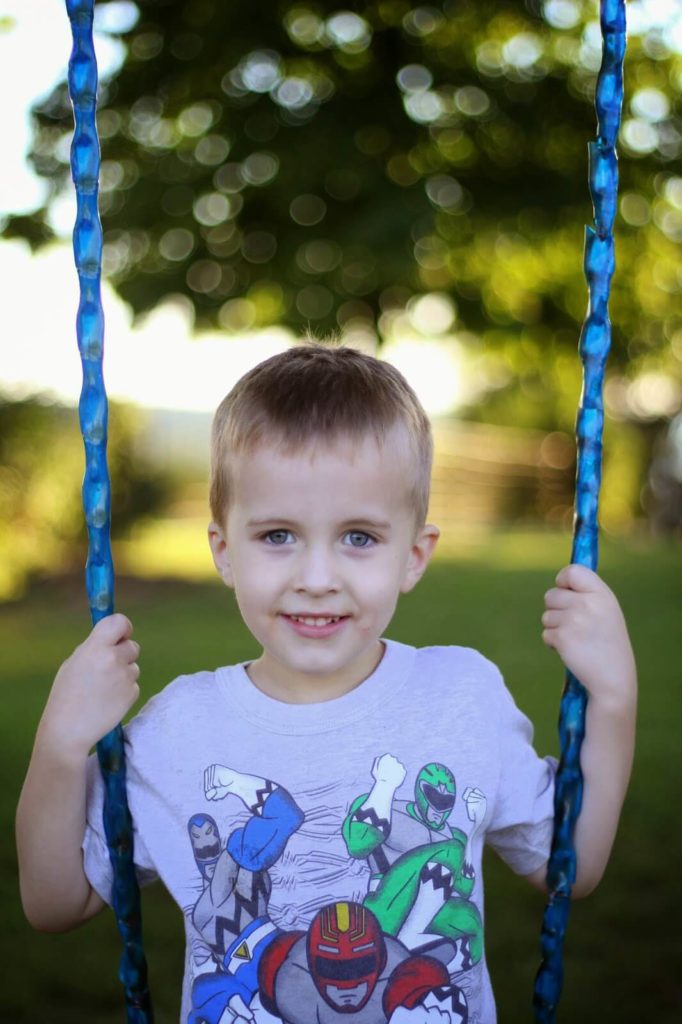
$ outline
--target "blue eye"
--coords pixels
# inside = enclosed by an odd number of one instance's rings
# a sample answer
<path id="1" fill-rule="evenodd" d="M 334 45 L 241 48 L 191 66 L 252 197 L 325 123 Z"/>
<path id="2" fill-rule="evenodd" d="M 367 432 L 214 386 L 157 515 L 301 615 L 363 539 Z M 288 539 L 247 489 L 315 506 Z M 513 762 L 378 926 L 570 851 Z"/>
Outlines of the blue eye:
<path id="1" fill-rule="evenodd" d="M 277 546 L 282 546 L 288 543 L 288 539 L 292 536 L 289 530 L 281 529 L 270 531 L 264 535 L 264 539 L 270 544 Z"/>
<path id="2" fill-rule="evenodd" d="M 362 531 L 349 531 L 346 536 L 351 547 L 362 548 L 369 547 L 374 542 L 374 538 Z"/>

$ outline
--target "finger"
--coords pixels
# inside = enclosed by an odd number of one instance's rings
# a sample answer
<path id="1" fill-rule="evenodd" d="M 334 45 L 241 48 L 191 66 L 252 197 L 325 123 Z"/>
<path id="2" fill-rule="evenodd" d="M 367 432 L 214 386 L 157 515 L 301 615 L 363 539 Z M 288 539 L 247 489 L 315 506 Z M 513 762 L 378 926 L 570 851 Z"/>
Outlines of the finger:
<path id="1" fill-rule="evenodd" d="M 464 801 L 467 801 L 472 793 L 472 791 L 471 787 L 467 787 L 462 793 L 462 797 Z"/>
<path id="2" fill-rule="evenodd" d="M 116 647 L 117 652 L 126 662 L 131 663 L 138 660 L 140 653 L 140 646 L 136 641 L 129 639 L 124 639 L 119 641 Z"/>
<path id="3" fill-rule="evenodd" d="M 562 623 L 564 616 L 562 610 L 553 609 L 551 610 L 546 610 L 543 614 L 541 618 L 542 625 L 546 628 L 552 629 L 553 628 L 557 628 Z"/>
<path id="4" fill-rule="evenodd" d="M 93 629 L 91 635 L 107 643 L 115 645 L 122 640 L 126 640 L 131 638 L 133 630 L 132 624 L 126 616 L 120 613 L 115 613 L 104 618 L 97 623 Z"/>
<path id="5" fill-rule="evenodd" d="M 597 574 L 585 566 L 576 564 L 572 564 L 561 569 L 556 578 L 556 582 L 560 587 L 579 592 L 588 592 L 600 589 L 602 584 Z"/>
<path id="6" fill-rule="evenodd" d="M 559 637 L 558 636 L 558 630 L 555 628 L 545 628 L 542 633 L 542 640 L 549 648 L 556 649 Z"/>
<path id="7" fill-rule="evenodd" d="M 568 608 L 575 599 L 575 591 L 564 588 L 555 587 L 546 592 L 544 596 L 544 601 L 546 609 L 563 609 Z"/>

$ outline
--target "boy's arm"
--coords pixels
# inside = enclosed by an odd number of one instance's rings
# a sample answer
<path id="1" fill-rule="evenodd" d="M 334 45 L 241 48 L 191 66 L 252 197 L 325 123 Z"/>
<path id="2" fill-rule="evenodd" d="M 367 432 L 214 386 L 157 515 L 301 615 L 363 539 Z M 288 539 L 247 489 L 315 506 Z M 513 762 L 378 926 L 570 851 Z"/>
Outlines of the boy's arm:
<path id="1" fill-rule="evenodd" d="M 588 691 L 585 735 L 580 758 L 584 784 L 582 805 L 574 836 L 577 870 L 573 893 L 578 898 L 591 892 L 601 879 L 609 858 L 629 780 L 634 752 L 637 688 L 636 667 L 622 611 L 613 593 L 595 573 L 583 566 L 570 565 L 559 572 L 556 586 L 545 595 L 546 609 L 542 617 L 544 642 L 558 652 L 566 666 Z M 527 876 L 531 883 L 544 890 L 546 867 Z"/>
<path id="2" fill-rule="evenodd" d="M 132 625 L 122 614 L 102 619 L 58 672 L 38 728 L 34 748 L 17 809 L 16 830 L 22 904 L 28 920 L 35 928 L 45 931 L 64 931 L 80 925 L 105 906 L 85 876 L 81 846 L 86 828 L 86 767 L 88 754 L 93 745 L 122 719 L 139 695 L 137 659 L 140 647 L 132 639 Z"/>

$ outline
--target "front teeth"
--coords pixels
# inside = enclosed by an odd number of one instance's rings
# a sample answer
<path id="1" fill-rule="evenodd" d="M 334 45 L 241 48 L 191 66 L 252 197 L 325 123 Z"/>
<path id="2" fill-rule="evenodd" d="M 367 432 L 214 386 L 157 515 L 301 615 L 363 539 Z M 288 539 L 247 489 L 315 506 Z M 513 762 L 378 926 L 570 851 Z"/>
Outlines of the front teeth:
<path id="1" fill-rule="evenodd" d="M 290 618 L 298 622 L 311 626 L 324 626 L 339 621 L 339 617 L 328 618 L 316 617 L 304 617 L 291 615 Z"/>

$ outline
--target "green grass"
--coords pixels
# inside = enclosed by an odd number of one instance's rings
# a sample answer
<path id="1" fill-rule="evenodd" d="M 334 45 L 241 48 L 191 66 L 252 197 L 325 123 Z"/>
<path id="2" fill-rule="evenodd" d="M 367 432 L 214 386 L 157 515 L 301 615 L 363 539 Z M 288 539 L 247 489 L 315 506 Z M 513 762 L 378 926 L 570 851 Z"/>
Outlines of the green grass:
<path id="1" fill-rule="evenodd" d="M 680 843 L 682 832 L 675 810 L 680 791 L 680 600 L 682 588 L 682 554 L 680 547 L 607 543 L 602 547 L 602 573 L 620 597 L 629 622 L 640 669 L 640 719 L 635 770 L 611 864 L 598 892 L 572 909 L 566 954 L 566 979 L 559 1020 L 584 1024 L 667 1024 L 680 1019 L 682 984 L 679 979 Z M 35 935 L 23 920 L 18 900 L 12 820 L 35 729 L 55 668 L 87 631 L 88 615 L 79 580 L 36 587 L 27 600 L 0 608 L 2 715 L 0 881 L 6 925 L 3 959 L 5 976 L 0 1021 L 39 1024 L 113 1024 L 125 1019 L 116 974 L 120 949 L 111 916 L 105 914 L 80 931 L 61 936 Z M 541 752 L 556 752 L 555 725 L 562 674 L 557 658 L 539 640 L 542 596 L 565 557 L 566 541 L 546 534 L 517 534 L 496 539 L 459 561 L 435 563 L 416 591 L 404 598 L 388 635 L 412 644 L 461 643 L 477 647 L 499 664 L 520 706 L 536 723 L 536 745 Z M 142 647 L 143 691 L 147 697 L 177 674 L 250 657 L 256 648 L 240 621 L 230 596 L 219 585 L 125 580 L 118 586 L 118 607 L 133 617 Z M 530 1002 L 543 900 L 492 856 L 486 862 L 486 940 L 501 1024 L 531 1020 Z M 158 1024 L 177 1022 L 183 950 L 181 914 L 156 885 L 144 894 L 145 935 Z"/>

